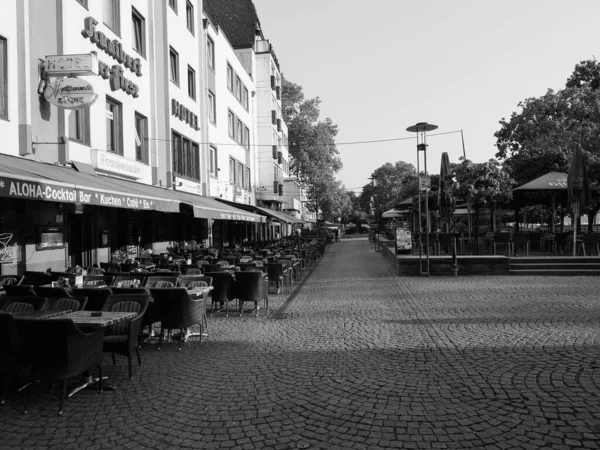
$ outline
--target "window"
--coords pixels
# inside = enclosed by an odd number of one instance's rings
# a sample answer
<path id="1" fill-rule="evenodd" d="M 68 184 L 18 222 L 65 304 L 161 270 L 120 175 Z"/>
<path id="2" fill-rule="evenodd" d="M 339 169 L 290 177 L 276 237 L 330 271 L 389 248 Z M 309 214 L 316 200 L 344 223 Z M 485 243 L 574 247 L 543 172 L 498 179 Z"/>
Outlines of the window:
<path id="1" fill-rule="evenodd" d="M 148 119 L 144 116 L 136 112 L 135 115 L 135 130 L 136 134 L 135 136 L 136 160 L 148 164 Z"/>
<path id="2" fill-rule="evenodd" d="M 172 132 L 173 173 L 175 174 L 198 181 L 200 180 L 199 165 L 199 145 L 174 131 Z"/>
<path id="3" fill-rule="evenodd" d="M 235 138 L 237 143 L 238 142 L 240 145 L 242 142 L 243 135 L 242 132 L 242 123 L 238 118 L 236 121 Z"/>
<path id="4" fill-rule="evenodd" d="M 122 104 L 107 96 L 106 101 L 106 148 L 107 151 L 122 155 L 123 153 L 122 118 Z"/>
<path id="5" fill-rule="evenodd" d="M 79 142 L 83 144 L 90 145 L 90 114 L 89 107 L 86 108 L 73 110 L 69 113 L 69 137 L 71 140 Z"/>
<path id="6" fill-rule="evenodd" d="M 244 168 L 242 163 L 238 161 L 237 165 L 236 184 L 240 186 L 244 186 Z"/>
<path id="7" fill-rule="evenodd" d="M 196 100 L 196 85 L 195 72 L 189 65 L 188 67 L 188 93 L 189 97 L 195 100 Z"/>
<path id="8" fill-rule="evenodd" d="M 120 35 L 120 0 L 104 0 L 104 15 L 103 20 L 105 25 L 112 30 L 115 34 Z"/>
<path id="9" fill-rule="evenodd" d="M 238 77 L 236 77 L 235 82 L 235 95 L 239 102 L 240 101 L 241 103 L 241 88 L 242 84 L 240 78 Z"/>
<path id="10" fill-rule="evenodd" d="M 228 133 L 231 138 L 235 138 L 234 120 L 234 116 L 233 112 L 229 111 L 228 114 Z"/>
<path id="11" fill-rule="evenodd" d="M 242 103 L 245 109 L 248 110 L 249 108 L 249 94 L 248 89 L 244 86 L 243 88 Z"/>
<path id="12" fill-rule="evenodd" d="M 176 14 L 177 12 L 177 0 L 168 0 L 168 3 L 169 5 Z"/>
<path id="13" fill-rule="evenodd" d="M 246 167 L 246 173 L 245 182 L 245 186 L 247 190 L 251 190 L 251 185 L 250 172 L 250 168 L 248 167 Z"/>
<path id="14" fill-rule="evenodd" d="M 216 124 L 216 100 L 215 96 L 212 92 L 208 91 L 208 117 L 211 123 Z"/>
<path id="15" fill-rule="evenodd" d="M 218 166 L 217 155 L 218 157 L 217 148 L 213 146 L 210 146 L 209 165 L 209 170 L 211 175 L 216 176 L 217 176 Z"/>
<path id="16" fill-rule="evenodd" d="M 229 163 L 229 180 L 230 184 L 235 184 L 235 170 L 236 166 L 235 161 L 233 158 L 230 158 Z"/>
<path id="17" fill-rule="evenodd" d="M 145 57 L 146 53 L 145 30 L 145 19 L 139 12 L 132 8 L 132 25 L 133 47 L 140 55 Z"/>
<path id="18" fill-rule="evenodd" d="M 7 43 L 7 39 L 0 37 L 0 119 L 8 119 L 8 81 L 7 52 L 8 48 Z"/>
<path id="19" fill-rule="evenodd" d="M 248 151 L 250 148 L 250 140 L 249 129 L 248 127 L 244 127 L 244 132 L 242 144 Z"/>
<path id="20" fill-rule="evenodd" d="M 186 18 L 187 28 L 193 35 L 194 33 L 194 6 L 189 2 L 191 1 L 187 1 L 186 4 Z"/>
<path id="21" fill-rule="evenodd" d="M 208 37 L 207 40 L 207 62 L 208 66 L 214 70 L 215 64 L 214 43 L 210 37 Z"/>
<path id="22" fill-rule="evenodd" d="M 75 0 L 79 3 L 86 8 L 88 8 L 88 0 Z"/>
<path id="23" fill-rule="evenodd" d="M 233 70 L 232 68 L 228 63 L 227 68 L 227 87 L 232 93 L 233 91 Z"/>
<path id="24" fill-rule="evenodd" d="M 179 86 L 179 55 L 171 46 L 170 51 L 170 78 L 172 82 Z"/>

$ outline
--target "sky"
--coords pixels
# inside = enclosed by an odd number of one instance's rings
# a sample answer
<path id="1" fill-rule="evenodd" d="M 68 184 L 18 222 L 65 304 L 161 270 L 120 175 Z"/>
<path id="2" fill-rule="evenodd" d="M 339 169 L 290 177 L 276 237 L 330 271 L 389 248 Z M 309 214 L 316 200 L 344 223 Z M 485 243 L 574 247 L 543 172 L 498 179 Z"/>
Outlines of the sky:
<path id="1" fill-rule="evenodd" d="M 287 79 L 301 86 L 307 99 L 317 97 L 321 98 L 321 119 L 330 118 L 338 126 L 337 147 L 344 167 L 336 176 L 348 189 L 359 193 L 375 169 L 389 162 L 405 161 L 417 166 L 416 135 L 405 130 L 420 121 L 436 125 L 438 129 L 427 134 L 428 151 L 419 157 L 420 168 L 427 164 L 428 173 L 439 173 L 442 152 L 448 152 L 451 162 L 458 163 L 463 153 L 473 162 L 483 162 L 495 157 L 496 150 L 494 133 L 500 129 L 499 121 L 519 111 L 518 104 L 525 99 L 544 95 L 548 89 L 560 90 L 578 62 L 600 57 L 600 0 L 594 0 L 429 0 L 425 2 L 400 0 L 254 0 L 264 36 L 271 42 L 283 73 Z M 389 142 L 353 143 L 384 140 Z"/>

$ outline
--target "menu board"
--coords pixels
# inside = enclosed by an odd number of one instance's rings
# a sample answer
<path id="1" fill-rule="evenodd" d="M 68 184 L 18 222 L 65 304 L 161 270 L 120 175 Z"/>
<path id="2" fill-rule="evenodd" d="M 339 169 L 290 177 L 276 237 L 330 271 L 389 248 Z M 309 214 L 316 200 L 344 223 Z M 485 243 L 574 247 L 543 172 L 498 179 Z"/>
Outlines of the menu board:
<path id="1" fill-rule="evenodd" d="M 396 228 L 396 247 L 397 251 L 410 251 L 412 248 L 412 240 L 411 231 L 407 228 Z"/>

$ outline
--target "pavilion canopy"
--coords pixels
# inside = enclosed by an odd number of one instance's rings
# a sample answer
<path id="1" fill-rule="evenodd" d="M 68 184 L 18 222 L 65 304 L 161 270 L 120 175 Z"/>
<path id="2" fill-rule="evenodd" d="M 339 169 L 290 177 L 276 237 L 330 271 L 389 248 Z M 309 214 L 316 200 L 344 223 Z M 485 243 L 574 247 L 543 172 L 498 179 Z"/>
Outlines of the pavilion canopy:
<path id="1" fill-rule="evenodd" d="M 567 189 L 567 174 L 558 172 L 550 172 L 523 185 L 513 189 L 514 206 L 519 206 L 541 204 L 548 204 L 554 200 L 560 202 L 566 201 Z"/>

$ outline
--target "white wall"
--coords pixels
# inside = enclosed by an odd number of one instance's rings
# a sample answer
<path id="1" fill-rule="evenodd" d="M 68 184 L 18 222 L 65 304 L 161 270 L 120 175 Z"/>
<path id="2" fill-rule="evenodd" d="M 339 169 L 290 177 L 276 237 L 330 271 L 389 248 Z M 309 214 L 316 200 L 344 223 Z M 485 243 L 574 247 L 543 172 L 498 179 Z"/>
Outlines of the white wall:
<path id="1" fill-rule="evenodd" d="M 18 89 L 20 77 L 18 67 L 18 54 L 22 51 L 19 44 L 17 14 L 17 3 L 23 4 L 23 0 L 6 0 L 2 2 L 2 12 L 0 15 L 0 37 L 7 39 L 8 55 L 7 53 L 8 65 L 8 119 L 0 119 L 0 135 L 4 144 L 0 147 L 0 152 L 16 156 L 19 156 L 19 102 Z"/>

